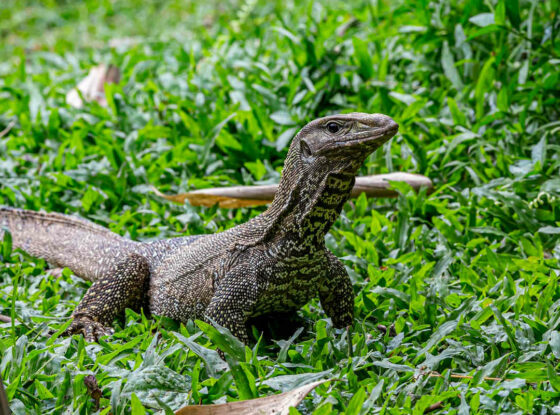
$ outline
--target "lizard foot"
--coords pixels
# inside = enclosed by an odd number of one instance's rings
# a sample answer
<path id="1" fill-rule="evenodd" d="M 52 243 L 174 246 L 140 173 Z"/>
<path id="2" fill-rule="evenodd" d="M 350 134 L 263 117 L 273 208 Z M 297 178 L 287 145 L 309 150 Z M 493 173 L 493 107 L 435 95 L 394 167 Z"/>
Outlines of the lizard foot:
<path id="1" fill-rule="evenodd" d="M 111 335 L 115 332 L 112 328 L 104 326 L 104 325 L 86 316 L 73 317 L 74 318 L 71 324 L 65 331 L 62 335 L 68 336 L 79 333 L 83 334 L 86 341 L 91 342 L 96 342 L 102 337 Z"/>

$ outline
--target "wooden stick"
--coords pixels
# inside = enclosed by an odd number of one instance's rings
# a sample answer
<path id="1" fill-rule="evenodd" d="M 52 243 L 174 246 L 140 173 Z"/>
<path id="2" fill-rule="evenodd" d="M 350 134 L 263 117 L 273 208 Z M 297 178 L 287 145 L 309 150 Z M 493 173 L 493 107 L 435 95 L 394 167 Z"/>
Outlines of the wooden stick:
<path id="1" fill-rule="evenodd" d="M 174 195 L 166 195 L 154 188 L 155 193 L 161 197 L 182 204 L 187 200 L 192 206 L 203 206 L 210 207 L 216 204 L 223 208 L 237 208 L 263 205 L 272 202 L 278 188 L 278 184 L 273 185 L 238 186 L 219 188 L 200 189 L 186 193 Z M 364 192 L 368 197 L 396 197 L 399 193 L 390 188 L 390 181 L 404 181 L 417 191 L 422 187 L 426 187 L 430 190 L 434 188 L 430 179 L 421 175 L 400 172 L 386 174 L 358 177 L 351 194 L 354 199 Z"/>

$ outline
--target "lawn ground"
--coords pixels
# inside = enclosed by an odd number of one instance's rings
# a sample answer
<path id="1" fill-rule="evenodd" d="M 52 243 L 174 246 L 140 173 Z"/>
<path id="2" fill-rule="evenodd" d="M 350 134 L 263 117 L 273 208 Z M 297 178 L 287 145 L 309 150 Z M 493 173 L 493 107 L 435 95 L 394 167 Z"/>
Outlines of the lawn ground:
<path id="1" fill-rule="evenodd" d="M 427 409 L 446 414 L 560 414 L 560 139 L 560 6 L 557 0 L 419 1 L 179 1 L 87 0 L 82 2 L 3 0 L 0 23 L 0 205 L 77 214 L 139 241 L 220 231 L 245 221 L 265 208 L 230 210 L 175 205 L 154 195 L 151 185 L 170 193 L 205 187 L 278 182 L 289 141 L 300 127 L 315 117 L 338 112 L 362 111 L 387 113 L 400 124 L 400 133 L 368 160 L 360 174 L 406 171 L 430 176 L 436 187 L 434 194 L 416 193 L 397 183 L 398 199 L 357 199 L 348 204 L 327 238 L 327 246 L 343 260 L 354 282 L 356 319 L 350 339 L 325 317 L 317 299 L 301 310 L 299 320 L 282 339 L 265 336 L 253 347 L 231 353 L 226 365 L 217 356 L 211 330 L 127 312 L 115 335 L 97 344 L 58 336 L 88 285 L 66 270 L 60 278 L 48 275 L 47 265 L 0 242 L 0 313 L 19 322 L 0 324 L 0 370 L 14 414 L 88 414 L 96 408 L 83 380 L 92 374 L 101 390 L 100 413 L 137 415 L 197 403 L 209 404 L 265 396 L 322 378 L 339 379 L 320 386 L 289 414 L 422 414 Z M 65 104 L 65 95 L 95 64 L 111 63 L 122 69 L 121 83 L 107 87 L 108 108 L 91 103 L 78 110 Z"/>

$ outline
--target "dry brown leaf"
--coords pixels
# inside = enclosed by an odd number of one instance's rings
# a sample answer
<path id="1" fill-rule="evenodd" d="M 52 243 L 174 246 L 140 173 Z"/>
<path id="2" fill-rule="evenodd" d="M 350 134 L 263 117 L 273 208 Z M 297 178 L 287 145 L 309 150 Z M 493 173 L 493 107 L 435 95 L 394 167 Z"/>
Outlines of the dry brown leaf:
<path id="1" fill-rule="evenodd" d="M 268 185 L 264 186 L 239 186 L 220 188 L 201 189 L 186 193 L 174 195 L 165 195 L 155 188 L 153 189 L 157 195 L 171 201 L 181 204 L 188 200 L 191 205 L 210 207 L 216 204 L 223 208 L 235 208 L 257 206 L 270 203 L 277 189 L 277 185 Z"/>
<path id="2" fill-rule="evenodd" d="M 120 79 L 120 72 L 118 68 L 112 65 L 106 66 L 108 65 L 101 64 L 91 69 L 88 74 L 77 86 L 66 94 L 66 102 L 70 105 L 78 109 L 83 107 L 83 103 L 78 90 L 79 90 L 82 96 L 87 102 L 96 101 L 103 106 L 107 106 L 107 102 L 104 89 L 104 85 L 107 83 L 118 83 Z"/>
<path id="3" fill-rule="evenodd" d="M 94 375 L 86 375 L 83 381 L 88 393 L 94 401 L 94 409 L 95 411 L 99 410 L 100 406 L 100 400 L 102 396 L 102 392 Z"/>
<path id="4" fill-rule="evenodd" d="M 0 414 L 11 414 L 11 411 L 9 407 L 9 403 L 4 387 L 1 376 L 0 379 Z"/>
<path id="5" fill-rule="evenodd" d="M 175 195 L 166 195 L 154 188 L 155 193 L 159 196 L 182 205 L 187 199 L 191 205 L 210 207 L 216 204 L 223 208 L 237 208 L 263 205 L 272 202 L 279 185 L 261 185 L 259 186 L 238 186 L 219 188 L 202 189 Z M 431 180 L 425 176 L 407 173 L 391 173 L 387 174 L 358 177 L 350 197 L 358 197 L 362 192 L 371 197 L 396 197 L 398 193 L 390 188 L 390 181 L 405 181 L 417 190 L 423 187 L 433 188 Z"/>
<path id="6" fill-rule="evenodd" d="M 323 380 L 308 384 L 285 393 L 249 400 L 225 403 L 226 404 L 204 405 L 192 405 L 186 406 L 176 411 L 174 415 L 289 415 L 289 407 L 295 407 L 316 387 L 330 380 Z"/>
<path id="7" fill-rule="evenodd" d="M 362 193 L 366 193 L 367 196 L 372 197 L 397 197 L 398 193 L 394 190 L 390 189 L 390 181 L 406 182 L 417 191 L 422 187 L 426 187 L 430 190 L 433 189 L 433 185 L 430 179 L 422 175 L 409 173 L 397 172 L 396 173 L 392 173 L 359 177 L 357 177 L 354 187 L 351 193 L 351 197 L 357 197 Z"/>

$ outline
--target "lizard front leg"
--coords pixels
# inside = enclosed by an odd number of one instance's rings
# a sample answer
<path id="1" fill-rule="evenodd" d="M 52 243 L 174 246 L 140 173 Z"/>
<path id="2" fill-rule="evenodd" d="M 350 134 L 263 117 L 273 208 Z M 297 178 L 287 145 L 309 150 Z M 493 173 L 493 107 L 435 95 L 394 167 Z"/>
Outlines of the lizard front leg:
<path id="1" fill-rule="evenodd" d="M 143 303 L 147 282 L 149 278 L 149 267 L 145 257 L 135 254 L 130 254 L 121 262 L 117 264 L 112 272 L 93 283 L 84 296 L 72 314 L 73 321 L 64 334 L 69 335 L 82 332 L 87 341 L 96 341 L 102 336 L 113 333 L 110 326 L 115 318 L 127 308 L 140 309 Z"/>
<path id="2" fill-rule="evenodd" d="M 249 343 L 249 338 L 246 326 L 247 317 L 250 313 L 258 298 L 258 291 L 257 280 L 254 273 L 250 271 L 243 271 L 237 269 L 228 272 L 221 282 L 205 312 L 205 316 L 209 319 L 230 330 L 232 334 L 242 341 L 245 345 Z"/>
<path id="3" fill-rule="evenodd" d="M 354 313 L 354 294 L 352 284 L 349 276 L 340 260 L 333 254 L 329 250 L 326 253 L 328 264 L 328 269 L 326 277 L 321 282 L 319 288 L 319 295 L 322 306 L 328 317 L 330 317 L 333 323 L 336 328 L 342 328 L 352 325 Z"/>

